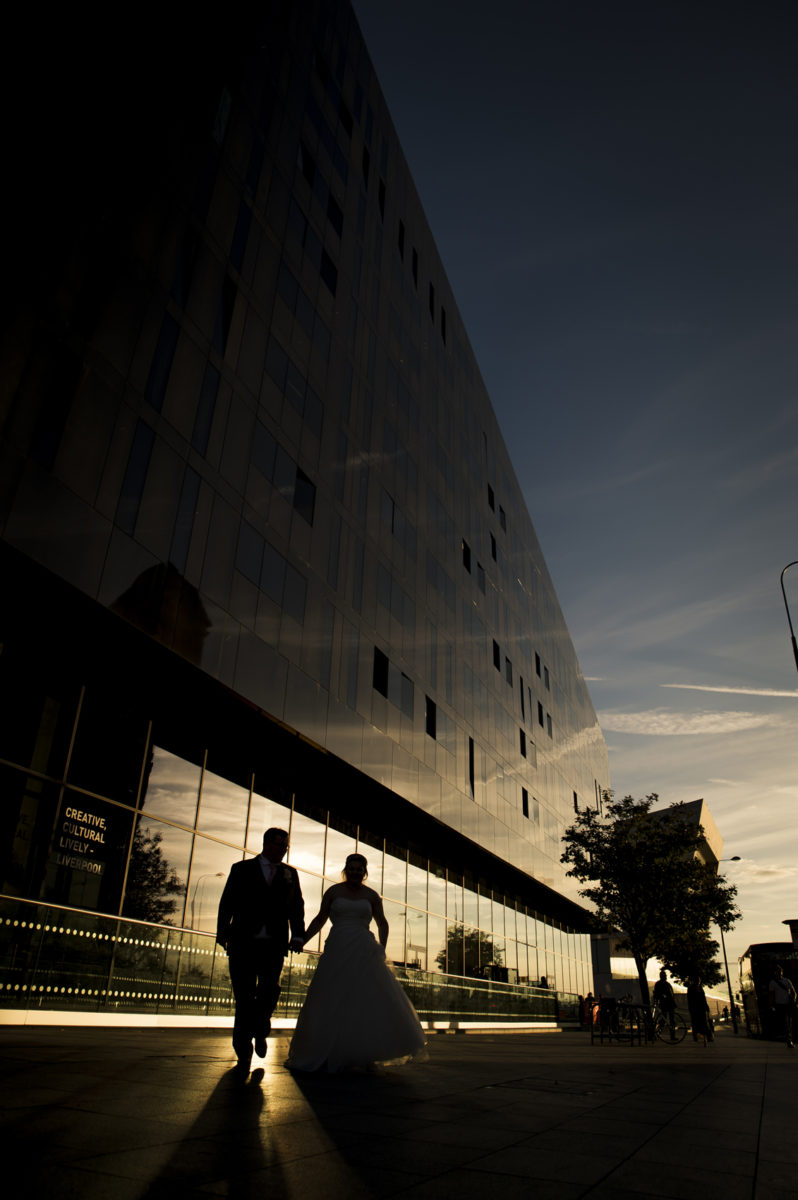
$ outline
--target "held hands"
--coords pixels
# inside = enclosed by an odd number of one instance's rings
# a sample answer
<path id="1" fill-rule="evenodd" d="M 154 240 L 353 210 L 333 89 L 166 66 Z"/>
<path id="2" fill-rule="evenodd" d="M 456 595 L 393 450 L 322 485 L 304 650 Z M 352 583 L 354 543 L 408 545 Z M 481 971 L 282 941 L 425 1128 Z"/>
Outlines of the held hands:
<path id="1" fill-rule="evenodd" d="M 292 937 L 289 944 L 289 949 L 293 952 L 301 952 L 305 943 L 305 939 L 301 937 Z"/>

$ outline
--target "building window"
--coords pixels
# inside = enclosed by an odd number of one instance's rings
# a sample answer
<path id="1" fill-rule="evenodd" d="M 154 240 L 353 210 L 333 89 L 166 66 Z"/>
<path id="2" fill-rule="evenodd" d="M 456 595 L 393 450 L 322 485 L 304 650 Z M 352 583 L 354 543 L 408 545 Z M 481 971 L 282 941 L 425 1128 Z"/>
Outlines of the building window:
<path id="1" fill-rule="evenodd" d="M 294 509 L 308 524 L 312 525 L 314 516 L 316 487 L 307 475 L 297 465 L 293 502 Z"/>
<path id="2" fill-rule="evenodd" d="M 522 814 L 525 818 L 529 819 L 529 796 L 526 788 L 522 788 Z"/>
<path id="3" fill-rule="evenodd" d="M 155 352 L 152 361 L 145 390 L 145 399 L 157 412 L 161 411 L 179 335 L 179 326 L 172 316 L 167 314 L 164 318 Z"/>
<path id="4" fill-rule="evenodd" d="M 498 560 L 497 559 L 497 545 L 495 537 L 491 532 L 490 537 L 491 555 L 494 561 Z"/>
<path id="5" fill-rule="evenodd" d="M 552 720 L 551 715 L 547 713 L 546 718 L 547 732 L 549 737 L 552 738 L 553 734 Z"/>
<path id="6" fill-rule="evenodd" d="M 468 743 L 468 765 L 470 790 L 473 798 L 475 792 L 475 759 L 474 742 L 473 738 L 469 736 Z"/>
<path id="7" fill-rule="evenodd" d="M 544 713 L 542 704 L 539 701 L 537 705 L 538 717 L 538 721 L 541 727 L 545 726 L 544 725 Z"/>
<path id="8" fill-rule="evenodd" d="M 437 708 L 436 704 L 429 696 L 425 696 L 425 733 L 435 741 L 437 734 Z"/>
<path id="9" fill-rule="evenodd" d="M 131 536 L 134 532 L 152 450 L 155 438 L 154 432 L 144 421 L 139 421 L 136 430 L 131 448 L 115 515 L 115 521 L 118 527 Z"/>
<path id="10" fill-rule="evenodd" d="M 499 506 L 499 519 L 502 530 L 506 532 L 507 525 L 506 524 L 506 515 L 505 511 L 502 506 Z"/>
<path id="11" fill-rule="evenodd" d="M 513 676 L 512 665 L 511 660 L 507 657 L 505 657 L 505 673 L 506 681 L 511 687 L 513 683 Z"/>
<path id="12" fill-rule="evenodd" d="M 388 675 L 389 661 L 386 655 L 375 646 L 374 652 L 373 673 L 373 688 L 382 695 L 387 698 L 388 694 Z"/>
<path id="13" fill-rule="evenodd" d="M 489 483 L 487 487 L 488 495 L 488 500 L 489 506 L 491 510 L 495 511 L 495 496 L 493 487 Z"/>
<path id="14" fill-rule="evenodd" d="M 500 648 L 497 642 L 493 639 L 493 659 L 494 667 L 501 672 L 501 657 Z"/>
<path id="15" fill-rule="evenodd" d="M 535 661 L 536 673 L 539 678 L 541 675 L 541 661 L 540 657 L 538 653 L 535 654 Z"/>
<path id="16" fill-rule="evenodd" d="M 524 730 L 520 728 L 519 732 L 520 736 L 520 754 L 526 759 L 527 755 L 526 734 Z"/>
<path id="17" fill-rule="evenodd" d="M 550 691 L 550 682 L 549 669 L 544 666 L 544 678 L 545 688 Z"/>
<path id="18" fill-rule="evenodd" d="M 521 707 L 522 717 L 525 721 L 525 706 L 524 683 L 523 676 L 519 676 L 520 688 L 520 693 Z"/>
<path id="19" fill-rule="evenodd" d="M 468 572 L 471 573 L 471 552 L 470 547 L 464 539 L 462 542 L 462 551 L 463 565 Z"/>

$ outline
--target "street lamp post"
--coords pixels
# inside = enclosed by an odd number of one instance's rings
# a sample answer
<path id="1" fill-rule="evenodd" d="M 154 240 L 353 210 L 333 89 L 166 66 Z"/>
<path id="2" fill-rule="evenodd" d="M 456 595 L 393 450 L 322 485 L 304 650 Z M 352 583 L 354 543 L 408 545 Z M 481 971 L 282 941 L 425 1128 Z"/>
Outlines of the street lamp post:
<path id="1" fill-rule="evenodd" d="M 210 872 L 200 875 L 196 880 L 193 891 L 190 904 L 190 912 L 191 928 L 195 929 L 195 903 L 197 899 L 199 887 L 201 883 L 205 878 L 212 877 L 223 877 L 224 873 L 220 872 L 214 873 Z M 201 912 L 201 904 L 200 909 Z"/>
<path id="2" fill-rule="evenodd" d="M 781 587 L 791 636 L 791 642 L 797 670 L 798 668 L 798 646 L 791 619 L 784 583 L 784 577 L 785 573 L 789 568 L 798 564 L 798 559 L 788 564 L 783 568 L 780 578 Z"/>
<path id="3" fill-rule="evenodd" d="M 730 1003 L 730 1012 L 733 1026 L 734 1034 L 737 1035 L 739 1031 L 735 1005 L 729 973 L 728 963 L 725 945 L 724 933 L 720 924 L 718 927 L 720 931 L 723 957 Z M 740 856 L 735 855 L 728 860 L 720 860 L 733 862 L 740 861 Z"/>

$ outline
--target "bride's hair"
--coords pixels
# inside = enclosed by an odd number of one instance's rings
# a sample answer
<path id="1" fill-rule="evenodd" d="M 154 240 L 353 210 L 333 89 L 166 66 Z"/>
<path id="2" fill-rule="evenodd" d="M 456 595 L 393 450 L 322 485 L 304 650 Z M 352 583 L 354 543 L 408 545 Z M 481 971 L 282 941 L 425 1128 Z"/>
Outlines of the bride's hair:
<path id="1" fill-rule="evenodd" d="M 346 870 L 351 861 L 356 861 L 362 864 L 364 869 L 364 879 L 368 878 L 368 867 L 367 860 L 364 855 L 358 853 L 354 853 L 347 856 L 341 878 L 345 881 L 346 875 Z"/>

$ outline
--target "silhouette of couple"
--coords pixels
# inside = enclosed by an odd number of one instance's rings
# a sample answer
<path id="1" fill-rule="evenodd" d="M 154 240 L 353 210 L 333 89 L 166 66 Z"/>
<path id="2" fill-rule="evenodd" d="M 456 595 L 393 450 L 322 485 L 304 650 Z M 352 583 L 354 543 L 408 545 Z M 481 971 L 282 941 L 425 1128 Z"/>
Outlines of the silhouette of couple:
<path id="1" fill-rule="evenodd" d="M 333 926 L 315 972 L 291 1043 L 288 1064 L 293 1070 L 330 1072 L 418 1056 L 424 1049 L 424 1034 L 412 1005 L 385 961 L 388 926 L 379 894 L 365 885 L 368 863 L 362 854 L 347 857 L 341 882 L 325 890 L 320 911 L 305 931 L 304 906 L 297 870 L 282 861 L 288 848 L 288 835 L 283 829 L 269 828 L 264 835 L 262 854 L 233 865 L 220 901 L 216 941 L 227 950 L 235 1002 L 233 1045 L 240 1068 L 249 1069 L 253 1052 L 265 1058 L 272 1014 L 280 994 L 280 977 L 286 952 L 300 950 L 330 919 Z M 379 933 L 379 944 L 368 929 L 374 919 Z"/>

